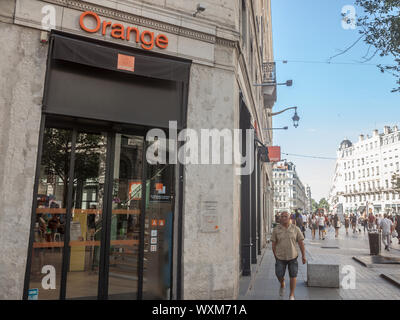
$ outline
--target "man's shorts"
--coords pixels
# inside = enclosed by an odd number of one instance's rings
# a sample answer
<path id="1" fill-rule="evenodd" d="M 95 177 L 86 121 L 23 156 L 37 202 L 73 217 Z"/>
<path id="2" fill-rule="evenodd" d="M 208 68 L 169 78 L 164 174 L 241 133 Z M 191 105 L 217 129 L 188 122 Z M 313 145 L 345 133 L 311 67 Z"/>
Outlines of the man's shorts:
<path id="1" fill-rule="evenodd" d="M 319 230 L 322 231 L 324 231 L 325 227 L 326 226 L 319 226 Z"/>
<path id="2" fill-rule="evenodd" d="M 275 268 L 275 272 L 276 276 L 280 279 L 284 278 L 284 277 L 286 270 L 286 266 L 288 266 L 289 273 L 289 277 L 292 278 L 296 278 L 298 273 L 298 265 L 297 256 L 295 259 L 289 260 L 287 260 L 289 261 L 276 259 Z"/>

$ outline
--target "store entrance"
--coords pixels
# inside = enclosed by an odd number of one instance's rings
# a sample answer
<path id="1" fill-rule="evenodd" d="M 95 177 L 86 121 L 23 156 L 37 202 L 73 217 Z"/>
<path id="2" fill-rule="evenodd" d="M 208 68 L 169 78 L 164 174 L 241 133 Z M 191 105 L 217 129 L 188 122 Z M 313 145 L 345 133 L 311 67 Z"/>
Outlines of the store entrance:
<path id="1" fill-rule="evenodd" d="M 40 159 L 40 168 L 35 189 L 35 210 L 32 221 L 32 239 L 29 256 L 25 297 L 32 297 L 32 291 L 37 299 L 169 299 L 171 294 L 172 252 L 175 182 L 175 165 L 149 164 L 146 158 L 147 143 L 145 139 L 145 129 L 141 128 L 119 130 L 111 125 L 99 127 L 69 125 L 47 120 L 42 133 L 43 138 Z"/>

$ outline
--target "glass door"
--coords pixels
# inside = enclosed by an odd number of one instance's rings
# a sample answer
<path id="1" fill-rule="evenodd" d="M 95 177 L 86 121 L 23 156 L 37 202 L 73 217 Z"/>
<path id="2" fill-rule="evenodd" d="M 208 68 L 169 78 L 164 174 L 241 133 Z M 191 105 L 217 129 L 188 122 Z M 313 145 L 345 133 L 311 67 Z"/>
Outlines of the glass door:
<path id="1" fill-rule="evenodd" d="M 107 133 L 98 133 L 78 132 L 75 145 L 73 178 L 72 207 L 70 217 L 68 255 L 68 266 L 66 278 L 66 299 L 97 299 L 99 280 L 101 237 L 103 222 L 103 210 L 105 183 L 106 164 L 107 146 Z"/>
<path id="2" fill-rule="evenodd" d="M 113 175 L 112 207 L 110 234 L 108 299 L 169 299 L 171 286 L 172 250 L 172 241 L 174 202 L 174 174 L 175 166 L 162 164 L 150 164 L 146 156 L 146 143 L 143 136 L 115 134 L 115 146 Z"/>
<path id="3" fill-rule="evenodd" d="M 175 165 L 151 164 L 146 159 L 147 144 L 143 134 L 136 135 L 76 128 L 62 129 L 48 125 L 44 130 L 37 186 L 35 190 L 35 209 L 32 216 L 31 260 L 28 266 L 25 297 L 32 297 L 32 291 L 37 299 L 169 299 L 171 295 L 172 252 L 175 182 Z"/>
<path id="4" fill-rule="evenodd" d="M 110 238 L 108 273 L 108 299 L 137 299 L 139 286 L 140 246 L 139 248 L 141 227 L 142 208 L 143 164 L 144 155 L 143 153 L 144 137 L 140 136 L 123 134 L 115 134 L 115 145 L 113 175 L 111 217 L 109 240 Z"/>

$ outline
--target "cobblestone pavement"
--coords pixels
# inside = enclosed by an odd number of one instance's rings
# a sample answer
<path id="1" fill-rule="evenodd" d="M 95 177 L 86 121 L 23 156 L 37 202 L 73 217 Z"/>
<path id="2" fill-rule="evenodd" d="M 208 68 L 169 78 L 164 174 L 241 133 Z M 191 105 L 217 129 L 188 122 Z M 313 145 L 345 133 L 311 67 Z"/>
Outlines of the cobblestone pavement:
<path id="1" fill-rule="evenodd" d="M 355 289 L 333 288 L 306 287 L 307 273 L 307 266 L 302 264 L 299 255 L 299 270 L 295 295 L 297 300 L 400 300 L 400 289 L 380 276 L 381 273 L 400 273 L 400 265 L 375 265 L 370 268 L 365 267 L 351 257 L 356 256 L 369 256 L 368 234 L 363 232 L 353 234 L 352 230 L 346 236 L 345 229 L 341 228 L 338 239 L 334 239 L 334 229 L 329 230 L 325 240 L 318 240 L 318 234 L 315 240 L 311 240 L 311 232 L 307 229 L 305 243 L 308 261 L 322 260 L 325 262 L 339 264 L 341 271 L 344 265 L 354 266 L 356 273 L 356 284 Z M 239 299 L 248 300 L 287 300 L 289 295 L 289 279 L 287 271 L 285 276 L 286 290 L 284 298 L 279 297 L 279 283 L 275 275 L 275 261 L 270 242 L 258 260 L 259 264 L 254 269 L 252 277 L 242 277 L 247 279 L 242 279 Z M 392 247 L 390 253 L 383 250 L 382 255 L 400 257 L 400 247 L 397 243 L 397 239 L 393 239 Z M 321 248 L 323 246 L 340 248 Z M 340 282 L 344 275 L 340 273 Z"/>

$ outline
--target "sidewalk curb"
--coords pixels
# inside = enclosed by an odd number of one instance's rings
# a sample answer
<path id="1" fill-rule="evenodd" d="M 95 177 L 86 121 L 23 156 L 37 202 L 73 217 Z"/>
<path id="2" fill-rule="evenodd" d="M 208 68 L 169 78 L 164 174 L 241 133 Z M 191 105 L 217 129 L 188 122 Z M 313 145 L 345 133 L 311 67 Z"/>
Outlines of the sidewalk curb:
<path id="1" fill-rule="evenodd" d="M 265 254 L 268 249 L 270 242 L 268 241 L 265 247 L 264 247 L 260 256 L 261 257 L 259 261 L 256 266 L 255 272 L 251 275 L 251 278 L 248 289 L 247 288 L 246 294 L 246 296 L 248 292 L 251 291 L 255 281 L 261 265 Z"/>
<path id="2" fill-rule="evenodd" d="M 381 277 L 386 280 L 393 284 L 399 288 L 400 288 L 400 282 L 393 277 L 392 276 L 391 274 L 380 274 L 380 278 Z"/>
<path id="3" fill-rule="evenodd" d="M 367 264 L 361 260 L 354 256 L 351 258 L 356 261 L 365 267 L 370 268 L 373 266 L 369 264 Z"/>

